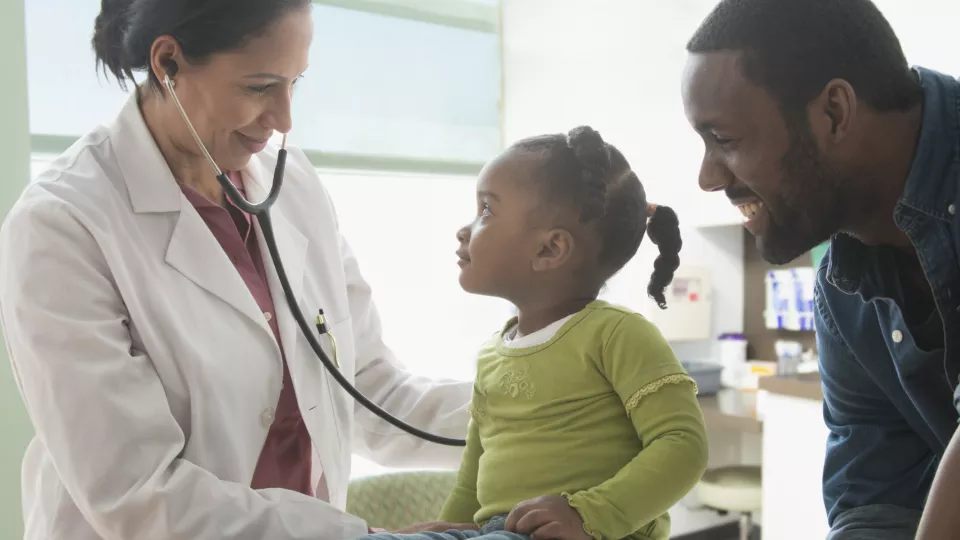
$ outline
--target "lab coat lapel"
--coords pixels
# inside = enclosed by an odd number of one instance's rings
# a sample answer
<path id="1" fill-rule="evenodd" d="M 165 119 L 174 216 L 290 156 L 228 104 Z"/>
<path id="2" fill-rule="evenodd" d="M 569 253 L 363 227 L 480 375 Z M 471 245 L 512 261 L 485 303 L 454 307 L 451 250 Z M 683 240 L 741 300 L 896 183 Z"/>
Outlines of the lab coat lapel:
<path id="1" fill-rule="evenodd" d="M 317 313 L 311 313 L 303 303 L 303 282 L 308 244 L 307 238 L 302 234 L 276 209 L 272 209 L 269 214 L 273 227 L 277 249 L 293 295 L 308 321 L 312 321 Z M 288 359 L 295 358 L 299 332 L 299 327 L 289 308 L 286 295 L 279 279 L 277 270 L 272 259 L 259 221 L 256 228 L 261 254 L 267 274 L 268 283 L 273 301 L 285 354 Z M 257 203 L 265 199 L 272 184 L 272 169 L 265 164 L 256 156 L 248 166 L 244 175 L 244 188 L 251 202 Z"/>
<path id="2" fill-rule="evenodd" d="M 196 210 L 184 198 L 181 211 L 166 253 L 166 262 L 172 267 L 199 286 L 222 300 L 249 318 L 267 332 L 271 332 L 256 302 L 236 268 Z"/>
<path id="3" fill-rule="evenodd" d="M 190 280 L 248 317 L 266 331 L 270 332 L 253 298 L 239 274 L 206 224 L 183 195 L 174 177 L 148 129 L 140 111 L 135 91 L 111 128 L 110 142 L 135 213 L 139 214 L 162 213 L 176 213 L 176 222 L 165 253 L 166 262 Z"/>

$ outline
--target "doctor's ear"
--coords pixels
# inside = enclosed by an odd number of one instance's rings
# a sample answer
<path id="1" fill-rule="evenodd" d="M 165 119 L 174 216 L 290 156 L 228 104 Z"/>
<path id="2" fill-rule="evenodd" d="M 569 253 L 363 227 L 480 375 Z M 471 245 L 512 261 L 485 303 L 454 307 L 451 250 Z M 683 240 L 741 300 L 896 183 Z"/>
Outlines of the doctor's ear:
<path id="1" fill-rule="evenodd" d="M 161 60 L 161 63 L 165 71 L 165 75 L 169 76 L 171 79 L 175 77 L 179 71 L 179 67 L 177 63 L 172 59 L 168 59 Z"/>
<path id="2" fill-rule="evenodd" d="M 150 53 L 150 57 L 151 72 L 161 84 L 166 76 L 172 80 L 179 74 L 182 60 L 182 51 L 179 43 L 172 36 L 160 36 L 153 43 Z"/>

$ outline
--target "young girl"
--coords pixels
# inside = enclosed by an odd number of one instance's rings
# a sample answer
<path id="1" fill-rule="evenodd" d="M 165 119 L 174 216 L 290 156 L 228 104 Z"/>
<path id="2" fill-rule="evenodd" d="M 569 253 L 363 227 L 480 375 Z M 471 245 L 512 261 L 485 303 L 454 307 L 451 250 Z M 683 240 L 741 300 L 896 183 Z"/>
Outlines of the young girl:
<path id="1" fill-rule="evenodd" d="M 668 539 L 670 526 L 667 511 L 696 485 L 707 464 L 707 442 L 695 386 L 656 327 L 637 313 L 597 300 L 600 288 L 634 256 L 647 230 L 660 251 L 647 292 L 664 308 L 664 291 L 678 265 L 681 242 L 676 214 L 668 207 L 648 205 L 643 187 L 622 154 L 590 127 L 578 127 L 566 135 L 542 136 L 520 141 L 486 166 L 478 179 L 476 219 L 458 233 L 462 288 L 471 293 L 501 297 L 515 304 L 519 313 L 480 350 L 467 444 L 456 486 L 442 510 L 441 522 L 482 524 L 481 531 L 452 531 L 430 538 L 464 538 L 485 535 L 565 540 Z"/>

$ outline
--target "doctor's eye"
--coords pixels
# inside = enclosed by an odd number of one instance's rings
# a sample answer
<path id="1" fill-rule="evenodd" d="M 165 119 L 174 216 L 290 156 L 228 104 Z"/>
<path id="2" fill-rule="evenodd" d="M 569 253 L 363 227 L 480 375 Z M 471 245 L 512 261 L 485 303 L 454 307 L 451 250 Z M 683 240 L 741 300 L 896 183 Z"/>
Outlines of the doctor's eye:
<path id="1" fill-rule="evenodd" d="M 297 83 L 302 79 L 303 79 L 304 75 L 301 75 L 297 77 L 292 81 L 291 80 L 289 91 L 292 96 L 297 87 Z"/>
<path id="2" fill-rule="evenodd" d="M 267 93 L 273 85 L 269 83 L 268 85 L 256 86 L 249 86 L 247 87 L 250 92 L 259 96 L 261 96 Z"/>

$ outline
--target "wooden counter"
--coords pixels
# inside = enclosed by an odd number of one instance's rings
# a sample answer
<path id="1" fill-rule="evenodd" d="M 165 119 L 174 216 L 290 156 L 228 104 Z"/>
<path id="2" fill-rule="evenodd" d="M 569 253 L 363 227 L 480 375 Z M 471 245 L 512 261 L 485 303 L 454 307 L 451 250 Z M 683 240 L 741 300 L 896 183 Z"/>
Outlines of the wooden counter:
<path id="1" fill-rule="evenodd" d="M 763 430 L 762 422 L 756 417 L 756 392 L 731 389 L 724 389 L 715 395 L 701 396 L 699 400 L 707 428 L 711 430 L 734 430 L 746 433 L 761 434 Z"/>
<path id="2" fill-rule="evenodd" d="M 723 389 L 717 394 L 698 397 L 708 429 L 734 430 L 746 433 L 763 434 L 763 421 L 757 418 L 757 392 L 733 389 Z M 792 375 L 759 377 L 759 389 L 775 394 L 815 401 L 822 401 L 821 379 L 818 372 Z"/>
<path id="3" fill-rule="evenodd" d="M 817 401 L 822 401 L 823 397 L 821 383 L 821 378 L 819 373 L 805 373 L 801 374 L 768 376 L 759 378 L 759 385 L 760 389 L 776 394 Z"/>

